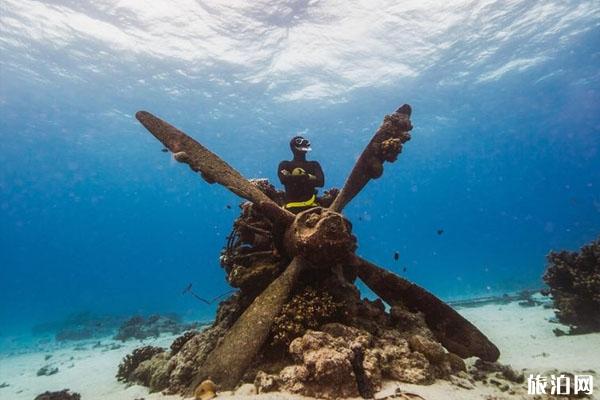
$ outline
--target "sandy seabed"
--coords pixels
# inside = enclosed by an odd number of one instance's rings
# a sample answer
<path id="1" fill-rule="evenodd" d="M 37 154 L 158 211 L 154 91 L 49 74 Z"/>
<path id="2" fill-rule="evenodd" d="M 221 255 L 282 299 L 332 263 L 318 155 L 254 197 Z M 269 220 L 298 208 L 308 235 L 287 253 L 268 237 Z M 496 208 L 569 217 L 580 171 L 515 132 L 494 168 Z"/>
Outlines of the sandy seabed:
<path id="1" fill-rule="evenodd" d="M 0 389 L 0 400 L 32 400 L 41 392 L 68 389 L 81 394 L 82 400 L 131 400 L 180 399 L 180 396 L 168 396 L 157 393 L 149 394 L 147 388 L 140 386 L 128 386 L 115 379 L 118 364 L 125 355 L 141 345 L 169 346 L 174 336 L 163 336 L 154 340 L 121 342 L 116 342 L 109 338 L 85 342 L 76 342 L 62 348 L 51 342 L 36 345 L 36 350 L 0 352 L 0 386 L 8 385 Z M 600 362 L 600 333 L 572 336 L 556 337 L 551 330 L 557 327 L 567 330 L 564 326 L 549 322 L 554 315 L 552 310 L 540 306 L 525 308 L 515 302 L 505 305 L 494 304 L 471 308 L 463 308 L 458 311 L 472 322 L 496 344 L 502 353 L 499 362 L 510 365 L 517 371 L 523 371 L 526 376 L 539 374 L 548 376 L 556 371 L 594 376 L 594 398 L 599 398 Z M 419 395 L 428 400 L 513 399 L 535 399 L 531 394 L 509 394 L 492 385 L 484 385 L 477 383 L 473 389 L 462 388 L 443 380 L 437 380 L 433 385 L 425 386 L 388 382 L 375 398 L 381 399 L 391 395 L 398 389 Z M 219 394 L 218 398 L 229 399 L 307 399 L 305 397 L 281 393 L 273 393 L 249 396 L 238 393 L 227 392 Z M 46 365 L 58 368 L 58 373 L 48 376 L 37 376 L 37 370 Z"/>

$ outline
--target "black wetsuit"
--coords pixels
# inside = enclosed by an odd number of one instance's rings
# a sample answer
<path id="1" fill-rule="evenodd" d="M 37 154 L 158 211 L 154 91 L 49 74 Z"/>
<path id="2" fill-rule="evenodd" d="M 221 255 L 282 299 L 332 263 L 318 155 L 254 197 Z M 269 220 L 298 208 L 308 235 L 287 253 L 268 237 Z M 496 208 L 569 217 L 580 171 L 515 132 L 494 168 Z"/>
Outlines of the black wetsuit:
<path id="1" fill-rule="evenodd" d="M 315 161 L 307 161 L 303 152 L 294 152 L 294 159 L 290 161 L 282 161 L 278 167 L 278 176 L 285 189 L 285 200 L 286 204 L 292 202 L 302 202 L 310 200 L 317 192 L 316 187 L 324 187 L 324 175 L 319 163 Z M 292 175 L 295 168 L 300 168 L 304 170 L 306 174 L 298 175 Z M 310 207 L 290 209 L 292 211 L 299 211 Z M 282 173 L 282 170 L 289 171 L 287 175 Z M 311 174 L 314 178 L 309 177 Z"/>

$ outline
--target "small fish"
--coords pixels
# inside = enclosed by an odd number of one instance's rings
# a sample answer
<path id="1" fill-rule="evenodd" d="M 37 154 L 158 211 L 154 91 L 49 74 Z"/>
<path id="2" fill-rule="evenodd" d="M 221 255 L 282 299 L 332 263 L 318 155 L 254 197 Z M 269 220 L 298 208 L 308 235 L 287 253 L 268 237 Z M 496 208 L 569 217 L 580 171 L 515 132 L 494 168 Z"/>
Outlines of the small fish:
<path id="1" fill-rule="evenodd" d="M 399 260 L 399 253 L 400 252 L 396 251 L 394 253 L 394 260 L 397 261 Z"/>
<path id="2" fill-rule="evenodd" d="M 232 209 L 232 206 L 230 205 L 226 205 L 227 210 L 228 209 Z"/>
<path id="3" fill-rule="evenodd" d="M 438 229 L 437 232 L 438 235 L 442 235 L 444 232 L 444 230 L 442 229 Z"/>
<path id="4" fill-rule="evenodd" d="M 166 148 L 162 148 L 161 151 L 165 153 L 167 153 L 169 150 Z"/>
<path id="5" fill-rule="evenodd" d="M 403 272 L 406 272 L 407 271 L 407 267 L 403 267 Z"/>

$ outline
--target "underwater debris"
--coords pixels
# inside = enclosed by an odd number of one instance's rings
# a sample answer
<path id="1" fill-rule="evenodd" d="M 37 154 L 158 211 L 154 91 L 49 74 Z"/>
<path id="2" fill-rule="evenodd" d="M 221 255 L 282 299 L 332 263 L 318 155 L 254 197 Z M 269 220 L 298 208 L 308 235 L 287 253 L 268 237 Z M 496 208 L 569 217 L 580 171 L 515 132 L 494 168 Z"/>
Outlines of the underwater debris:
<path id="1" fill-rule="evenodd" d="M 55 391 L 53 392 L 47 391 L 37 396 L 36 396 L 34 400 L 80 400 L 82 396 L 78 393 L 72 392 L 68 389 L 65 389 L 61 391 Z"/>
<path id="2" fill-rule="evenodd" d="M 212 304 L 216 301 L 221 299 L 228 295 L 229 295 L 235 291 L 236 290 L 230 290 L 215 297 L 209 300 L 206 299 L 199 296 L 199 295 L 192 291 L 192 283 L 189 283 L 183 291 L 182 294 L 184 294 L 188 293 L 195 298 L 200 301 L 208 305 Z"/>
<path id="3" fill-rule="evenodd" d="M 509 365 L 504 365 L 497 362 L 488 362 L 480 360 L 476 360 L 474 364 L 469 369 L 468 374 L 460 373 L 455 377 L 451 378 L 452 383 L 460 387 L 464 387 L 471 386 L 473 389 L 476 382 L 485 385 L 495 387 L 501 391 L 506 392 L 510 395 L 525 394 L 525 377 L 524 373 L 513 370 Z M 554 399 L 554 395 L 548 398 Z"/>
<path id="4" fill-rule="evenodd" d="M 133 316 L 122 324 L 119 328 L 117 333 L 114 337 L 115 340 L 126 341 L 132 339 L 142 340 L 151 337 L 158 337 L 163 333 L 177 334 L 198 327 L 195 323 L 188 324 L 180 322 L 179 318 L 174 315 L 167 316 L 153 315 L 146 318 L 139 316 Z"/>
<path id="5" fill-rule="evenodd" d="M 475 362 L 471 370 L 471 374 L 475 380 L 483 380 L 487 378 L 489 373 L 500 373 L 495 375 L 497 377 L 501 377 L 513 383 L 525 383 L 525 377 L 523 373 L 515 371 L 512 367 L 496 362 L 488 362 L 478 359 Z"/>
<path id="6" fill-rule="evenodd" d="M 369 181 L 382 175 L 384 162 L 395 162 L 404 142 L 409 140 L 411 106 L 405 105 L 387 116 L 359 158 L 341 191 L 331 190 L 318 200 L 320 206 L 295 214 L 282 208 L 283 194 L 266 180 L 247 180 L 227 163 L 183 132 L 145 111 L 138 112 L 135 117 L 160 141 L 175 154 L 177 160 L 188 165 L 210 183 L 218 183 L 248 201 L 241 206 L 241 215 L 235 222 L 220 259 L 230 285 L 240 290 L 220 304 L 214 324 L 188 340 L 175 355 L 157 355 L 139 366 L 145 376 L 153 376 L 148 384 L 152 390 L 192 395 L 200 383 L 209 378 L 223 389 L 232 389 L 242 382 L 255 382 L 259 392 L 276 387 L 296 393 L 334 398 L 347 394 L 369 396 L 386 378 L 415 383 L 430 383 L 437 378 L 447 377 L 453 371 L 465 370 L 461 357 L 477 356 L 494 362 L 500 352 L 483 334 L 450 307 L 424 289 L 353 254 L 357 246 L 351 223 L 340 213 Z M 334 321 L 326 323 L 331 310 L 312 314 L 325 317 L 308 330 L 308 319 L 298 316 L 302 323 L 292 329 L 276 327 L 277 322 L 285 326 L 296 308 L 290 299 L 308 300 L 301 290 L 311 286 L 320 296 L 331 295 L 330 305 L 337 304 Z M 358 277 L 381 298 L 374 301 L 362 299 L 354 282 Z M 287 351 L 270 352 L 277 344 L 290 342 Z M 384 301 L 391 307 L 388 313 Z"/>
<path id="7" fill-rule="evenodd" d="M 58 373 L 59 371 L 58 367 L 53 367 L 50 365 L 45 365 L 38 370 L 36 374 L 38 376 L 48 376 L 53 375 Z"/>
<path id="8" fill-rule="evenodd" d="M 579 252 L 572 252 L 566 251 L 552 252 L 547 256 L 548 266 L 543 278 L 550 288 L 549 293 L 553 299 L 556 316 L 561 323 L 570 326 L 570 334 L 577 334 L 600 331 L 600 237 L 594 241 L 582 247 Z"/>
<path id="9" fill-rule="evenodd" d="M 453 309 L 433 295 L 416 285 L 404 280 L 398 279 L 390 272 L 384 270 L 365 260 L 360 260 L 361 269 L 359 271 L 359 277 L 382 299 L 389 304 L 403 303 L 413 311 L 418 311 L 423 313 L 428 324 L 440 342 L 450 351 L 464 358 L 475 356 L 487 361 L 496 361 L 500 354 L 496 346 L 482 333 L 469 322 L 463 318 Z"/>

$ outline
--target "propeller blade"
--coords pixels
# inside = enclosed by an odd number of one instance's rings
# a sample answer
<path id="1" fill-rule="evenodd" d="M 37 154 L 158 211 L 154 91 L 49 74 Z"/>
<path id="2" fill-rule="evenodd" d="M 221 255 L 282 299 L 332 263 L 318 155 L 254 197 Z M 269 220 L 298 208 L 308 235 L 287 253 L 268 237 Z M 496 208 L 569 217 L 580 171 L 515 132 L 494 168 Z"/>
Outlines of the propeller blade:
<path id="1" fill-rule="evenodd" d="M 310 264 L 300 256 L 296 256 L 283 273 L 270 284 L 250 305 L 227 332 L 217 346 L 208 356 L 189 388 L 191 394 L 204 379 L 211 379 L 223 389 L 228 390 L 234 388 L 263 346 L 270 333 L 274 318 L 280 313 L 284 305 L 289 299 L 298 279 L 300 272 Z"/>
<path id="2" fill-rule="evenodd" d="M 283 209 L 246 179 L 236 170 L 216 155 L 189 136 L 168 123 L 146 111 L 140 111 L 136 113 L 136 117 L 148 131 L 173 153 L 176 160 L 188 164 L 192 170 L 199 172 L 208 183 L 218 183 L 239 196 L 255 204 L 260 207 L 268 205 L 270 211 L 278 220 L 293 221 L 294 215 L 290 212 Z"/>
<path id="3" fill-rule="evenodd" d="M 403 143 L 410 140 L 410 136 L 409 131 L 413 128 L 410 121 L 411 107 L 406 103 L 391 115 L 386 115 L 382 124 L 375 134 L 358 159 L 345 183 L 343 188 L 330 207 L 333 211 L 340 212 L 364 187 L 370 180 L 379 178 L 383 172 L 383 161 L 394 162 L 401 151 Z"/>
<path id="4" fill-rule="evenodd" d="M 407 306 L 409 310 L 422 312 L 429 327 L 445 348 L 463 358 L 476 356 L 485 361 L 495 362 L 499 357 L 500 353 L 498 349 L 483 333 L 451 307 L 435 296 L 419 286 L 357 256 L 353 262 L 358 268 L 358 276 L 373 292 L 390 305 L 401 303 Z"/>

